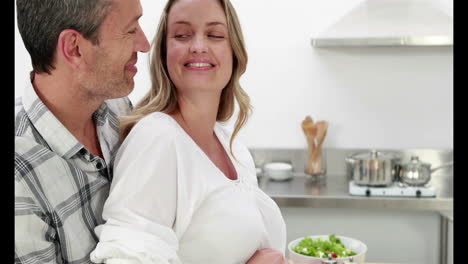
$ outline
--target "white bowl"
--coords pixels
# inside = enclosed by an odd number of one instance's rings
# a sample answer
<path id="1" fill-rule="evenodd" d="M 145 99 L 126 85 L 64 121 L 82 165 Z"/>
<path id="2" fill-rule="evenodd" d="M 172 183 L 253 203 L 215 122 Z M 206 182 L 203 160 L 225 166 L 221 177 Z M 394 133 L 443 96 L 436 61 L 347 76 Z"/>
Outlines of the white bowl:
<path id="1" fill-rule="evenodd" d="M 356 239 L 351 238 L 337 235 L 336 237 L 340 239 L 342 243 L 346 248 L 356 252 L 357 255 L 351 257 L 354 259 L 352 263 L 364 264 L 365 258 L 367 251 L 367 246 L 362 242 Z M 289 259 L 295 264 L 320 264 L 327 263 L 323 261 L 328 261 L 328 258 L 324 258 L 314 257 L 304 255 L 297 253 L 292 250 L 305 237 L 301 237 L 292 241 L 288 245 Z M 341 258 L 332 259 L 337 261 L 336 264 L 343 264 L 350 263 L 350 257 L 345 257 Z M 315 235 L 311 236 L 306 236 L 314 239 L 320 238 L 324 240 L 328 240 L 329 235 Z"/>
<path id="2" fill-rule="evenodd" d="M 288 163 L 280 162 L 271 162 L 273 163 L 268 163 L 264 165 L 263 172 L 263 174 L 273 180 L 278 181 L 283 181 L 292 178 L 292 165 Z"/>

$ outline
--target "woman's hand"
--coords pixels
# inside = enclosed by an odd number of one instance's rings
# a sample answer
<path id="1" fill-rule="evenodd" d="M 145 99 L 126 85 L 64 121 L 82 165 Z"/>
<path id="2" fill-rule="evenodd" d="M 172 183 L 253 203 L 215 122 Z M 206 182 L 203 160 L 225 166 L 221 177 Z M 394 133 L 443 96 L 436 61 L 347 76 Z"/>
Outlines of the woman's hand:
<path id="1" fill-rule="evenodd" d="M 248 260 L 246 264 L 288 264 L 288 262 L 280 251 L 274 249 L 268 248 L 265 249 L 257 250 L 252 257 Z"/>

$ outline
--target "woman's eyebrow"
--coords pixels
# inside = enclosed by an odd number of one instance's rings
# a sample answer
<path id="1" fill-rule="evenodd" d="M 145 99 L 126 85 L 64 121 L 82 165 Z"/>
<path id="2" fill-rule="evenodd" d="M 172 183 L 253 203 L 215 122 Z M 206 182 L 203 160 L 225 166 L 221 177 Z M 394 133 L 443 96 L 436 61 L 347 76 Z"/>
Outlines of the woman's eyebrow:
<path id="1" fill-rule="evenodd" d="M 212 22 L 209 22 L 205 24 L 208 26 L 212 26 L 221 25 L 226 27 L 227 26 L 223 23 L 221 22 L 216 21 Z"/>
<path id="2" fill-rule="evenodd" d="M 177 21 L 172 24 L 180 24 L 191 25 L 191 23 L 186 21 Z"/>
<path id="3" fill-rule="evenodd" d="M 206 25 L 208 26 L 212 26 L 221 25 L 226 27 L 227 26 L 223 23 L 218 21 L 215 21 L 211 22 L 207 22 Z M 187 21 L 177 21 L 172 24 L 180 24 L 187 25 L 191 25 L 191 23 Z"/>

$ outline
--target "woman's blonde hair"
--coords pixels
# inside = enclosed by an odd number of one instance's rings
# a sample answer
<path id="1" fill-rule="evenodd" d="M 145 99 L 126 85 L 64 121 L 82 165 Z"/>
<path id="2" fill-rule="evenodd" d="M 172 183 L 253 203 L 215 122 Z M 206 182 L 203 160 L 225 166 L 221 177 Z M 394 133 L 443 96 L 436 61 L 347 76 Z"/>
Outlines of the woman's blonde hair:
<path id="1" fill-rule="evenodd" d="M 121 118 L 120 123 L 120 135 L 122 141 L 127 136 L 135 124 L 141 119 L 147 115 L 154 112 L 159 112 L 170 113 L 178 108 L 176 88 L 169 77 L 166 61 L 166 46 L 167 22 L 170 9 L 177 0 L 169 0 L 166 5 L 161 16 L 157 31 L 152 43 L 150 70 L 152 85 L 151 89 L 141 100 L 130 114 Z M 230 140 L 230 149 L 232 154 L 232 145 L 234 138 L 245 124 L 251 112 L 250 98 L 247 94 L 241 87 L 239 83 L 239 79 L 246 69 L 248 58 L 241 29 L 239 20 L 233 7 L 229 0 L 219 0 L 224 10 L 227 20 L 228 33 L 233 53 L 233 68 L 231 77 L 227 85 L 222 91 L 216 120 L 221 122 L 229 120 L 233 115 L 235 108 L 235 100 L 237 100 L 239 107 L 239 111 L 232 136 Z"/>

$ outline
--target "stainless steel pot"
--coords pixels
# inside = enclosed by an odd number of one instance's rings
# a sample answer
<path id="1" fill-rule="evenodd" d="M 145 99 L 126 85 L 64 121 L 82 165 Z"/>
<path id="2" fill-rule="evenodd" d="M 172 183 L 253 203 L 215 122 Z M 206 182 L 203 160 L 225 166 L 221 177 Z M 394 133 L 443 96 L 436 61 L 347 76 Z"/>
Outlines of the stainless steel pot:
<path id="1" fill-rule="evenodd" d="M 357 185 L 374 186 L 386 186 L 390 185 L 395 181 L 398 174 L 398 165 L 400 158 L 397 153 L 372 150 L 373 151 L 362 153 L 355 153 L 346 158 L 347 172 L 349 179 L 354 181 Z"/>
<path id="2" fill-rule="evenodd" d="M 419 160 L 418 156 L 411 156 L 410 162 L 403 164 L 399 164 L 399 181 L 407 184 L 411 186 L 422 186 L 429 182 L 431 178 L 431 173 L 441 168 L 452 166 L 454 162 L 450 162 L 437 167 L 431 169 L 431 164 L 423 162 Z"/>

